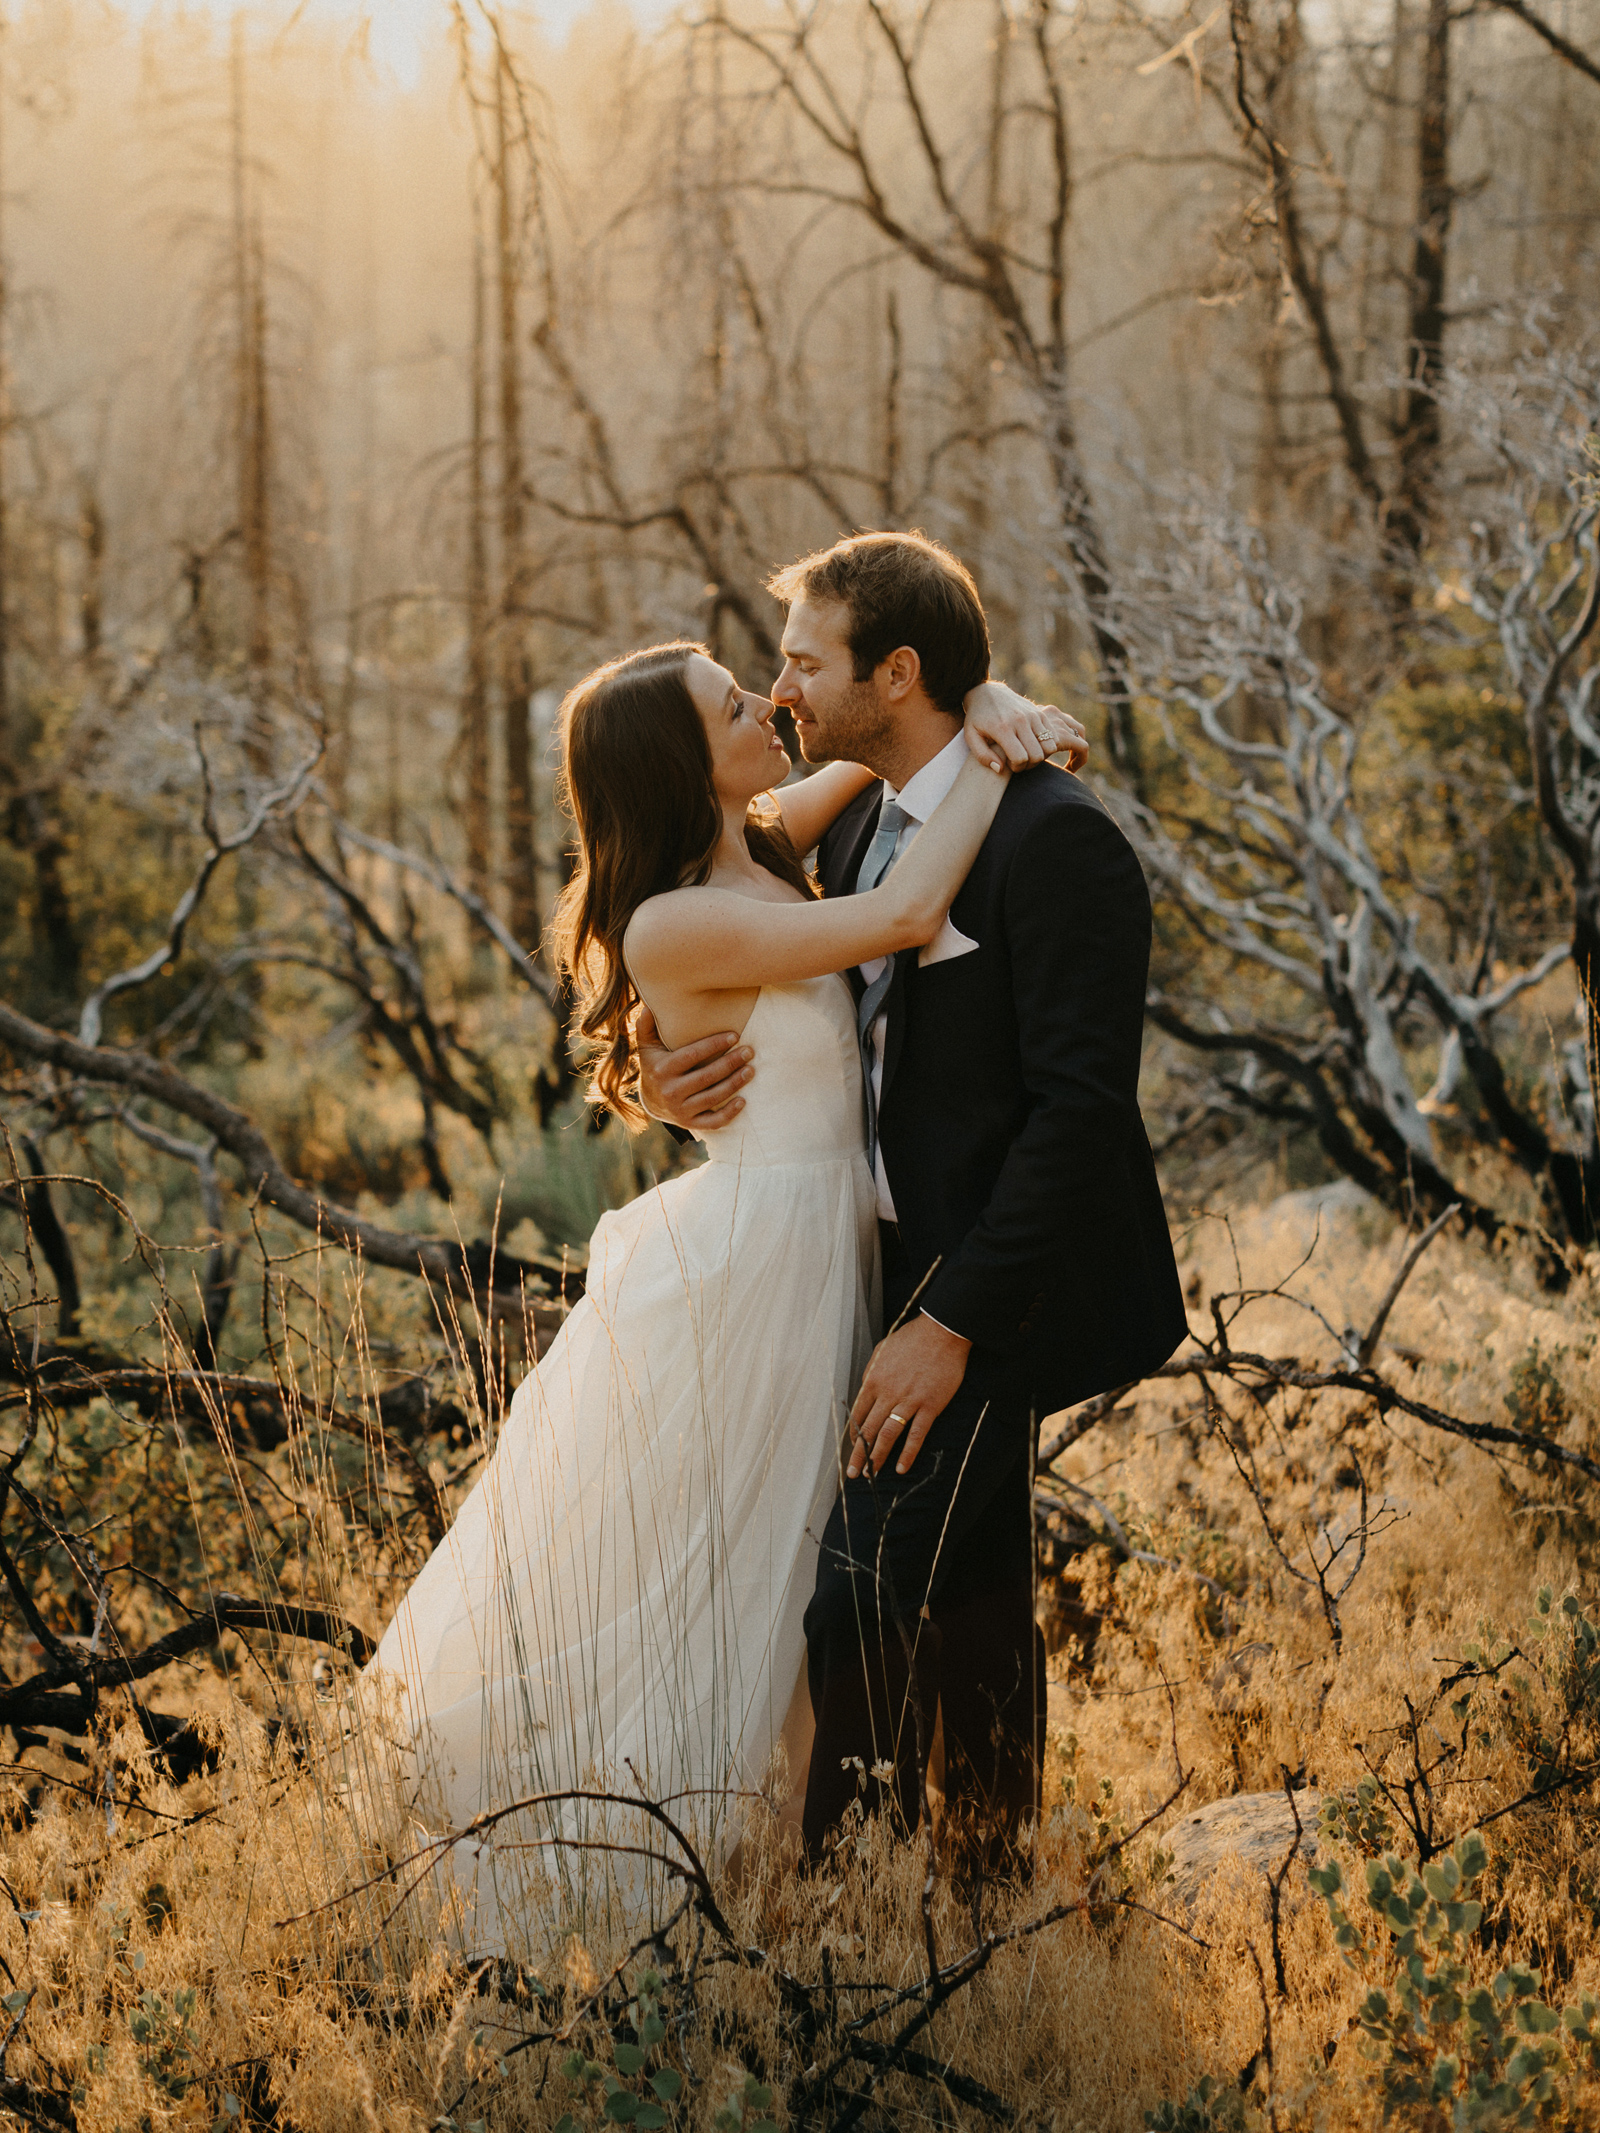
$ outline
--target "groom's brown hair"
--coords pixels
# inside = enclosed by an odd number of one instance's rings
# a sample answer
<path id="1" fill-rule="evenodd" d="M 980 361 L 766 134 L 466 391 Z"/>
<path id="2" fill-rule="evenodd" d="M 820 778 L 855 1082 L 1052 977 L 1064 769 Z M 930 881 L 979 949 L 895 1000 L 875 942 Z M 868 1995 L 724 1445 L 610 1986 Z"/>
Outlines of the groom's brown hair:
<path id="1" fill-rule="evenodd" d="M 988 678 L 991 646 L 984 612 L 972 575 L 952 552 L 922 533 L 876 532 L 853 535 L 774 572 L 767 582 L 769 591 L 787 608 L 802 598 L 840 602 L 847 610 L 846 641 L 851 652 L 855 680 L 865 681 L 894 650 L 907 645 L 918 653 L 923 687 L 938 708 L 959 721 L 966 693 Z"/>

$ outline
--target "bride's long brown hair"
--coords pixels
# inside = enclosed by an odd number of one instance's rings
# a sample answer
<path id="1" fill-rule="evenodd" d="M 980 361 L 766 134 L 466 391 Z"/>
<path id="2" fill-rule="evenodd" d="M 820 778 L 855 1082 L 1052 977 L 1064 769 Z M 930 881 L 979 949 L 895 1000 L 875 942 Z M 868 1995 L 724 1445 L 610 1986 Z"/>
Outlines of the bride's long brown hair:
<path id="1" fill-rule="evenodd" d="M 628 654 L 599 668 L 571 689 L 561 707 L 562 754 L 561 797 L 575 820 L 579 843 L 578 869 L 561 897 L 551 925 L 551 945 L 577 996 L 576 1028 L 595 1050 L 589 1094 L 633 1125 L 644 1124 L 631 1031 L 641 1000 L 622 959 L 622 937 L 636 909 L 651 896 L 708 879 L 724 823 L 705 728 L 686 681 L 687 661 L 696 652 L 711 656 L 700 642 L 677 640 Z M 752 801 L 744 833 L 753 858 L 779 878 L 811 896 L 816 893 L 768 795 Z"/>

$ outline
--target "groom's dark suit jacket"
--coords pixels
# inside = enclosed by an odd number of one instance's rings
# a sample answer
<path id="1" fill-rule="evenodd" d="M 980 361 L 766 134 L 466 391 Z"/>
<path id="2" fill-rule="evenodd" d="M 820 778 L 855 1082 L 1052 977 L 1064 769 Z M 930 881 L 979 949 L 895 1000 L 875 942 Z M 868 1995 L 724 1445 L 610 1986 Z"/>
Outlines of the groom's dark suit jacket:
<path id="1" fill-rule="evenodd" d="M 920 1302 L 942 1324 L 1008 1359 L 1007 1375 L 1044 1414 L 1143 1376 L 1165 1361 L 1188 1332 L 1178 1274 L 1137 1093 L 1151 922 L 1150 897 L 1135 853 L 1103 807 L 1080 781 L 1050 766 L 1012 778 L 993 826 L 949 914 L 976 949 L 920 967 L 915 949 L 899 954 L 890 991 L 879 1131 L 903 1243 L 917 1272 L 941 1261 Z M 826 894 L 851 893 L 880 811 L 882 786 L 872 785 L 840 818 L 819 846 L 818 869 Z"/>

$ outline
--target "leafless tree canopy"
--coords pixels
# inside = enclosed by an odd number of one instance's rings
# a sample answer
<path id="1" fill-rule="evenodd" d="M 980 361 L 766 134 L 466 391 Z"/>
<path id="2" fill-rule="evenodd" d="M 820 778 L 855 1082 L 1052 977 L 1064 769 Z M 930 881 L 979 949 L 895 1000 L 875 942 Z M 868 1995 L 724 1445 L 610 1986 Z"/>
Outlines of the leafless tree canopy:
<path id="1" fill-rule="evenodd" d="M 1248 1686 L 1246 1591 L 1313 1651 L 1273 1678 L 1319 1743 L 1392 1501 L 1379 1470 L 1444 1451 L 1488 1472 L 1535 1553 L 1548 1530 L 1592 1566 L 1594 1452 L 1547 1315 L 1593 1296 L 1600 1203 L 1600 19 L 1560 0 L 692 0 L 669 17 L 611 6 L 558 21 L 493 0 L 419 9 L 0 7 L 0 1807 L 33 1831 L 45 1814 L 20 1785 L 190 1830 L 159 1789 L 202 1783 L 228 1750 L 202 1710 L 201 1680 L 248 1673 L 268 1714 L 258 1753 L 286 1787 L 316 1762 L 317 1724 L 492 1445 L 508 1389 L 583 1289 L 586 1238 L 609 1208 L 687 1159 L 663 1131 L 632 1138 L 591 1114 L 542 930 L 572 863 L 552 751 L 565 689 L 621 650 L 697 636 L 755 686 L 771 678 L 782 618 L 762 588 L 775 565 L 854 527 L 925 528 L 971 563 L 986 596 L 998 669 L 1086 718 L 1091 776 L 1145 864 L 1157 917 L 1142 1098 L 1174 1218 L 1351 1180 L 1401 1218 L 1371 1297 L 1338 1323 L 1287 1277 L 1192 1281 L 1195 1337 L 1157 1380 L 1049 1419 L 1034 1511 L 1052 1574 L 1090 1554 L 1111 1579 L 1147 1575 L 1196 1607 L 1195 1649 L 1222 1646 L 1209 1695 Z M 994 2072 L 947 2050 L 963 2011 L 1059 1933 L 1204 1936 L 1150 1917 L 1131 1839 L 1143 1826 L 1082 1802 L 1078 1892 L 997 1910 L 929 1875 L 886 1984 L 843 1925 L 859 1876 L 804 1962 L 736 1932 L 732 1902 L 662 1804 L 650 1824 L 684 1899 L 648 1946 L 568 1988 L 507 1966 L 430 1984 L 449 2024 L 432 2075 L 438 2124 L 467 2124 L 511 2080 L 475 2042 L 451 2060 L 469 1994 L 497 1994 L 547 2072 L 623 2026 L 746 2043 L 722 1999 L 782 2024 L 800 2054 L 785 2092 L 790 2123 L 885 2123 L 886 2095 L 1012 2121 Z M 1592 1820 L 1600 1691 L 1590 1613 L 1560 1614 L 1561 1652 L 1525 1680 L 1509 1642 L 1407 1701 L 1386 1747 L 1357 1742 L 1371 1784 L 1322 1833 L 1442 1871 L 1468 1816 L 1520 1817 L 1526 1860 L 1571 1803 Z M 303 1925 L 340 2019 L 433 2038 L 423 1985 L 406 2000 L 373 1963 L 437 1845 L 391 1845 L 354 1892 L 384 1913 L 359 1947 L 344 1884 Z M 1174 1457 L 1238 1497 L 1256 1569 L 1212 1533 L 1182 1541 L 1076 1465 L 1092 1434 L 1145 1398 Z M 1542 1328 L 1486 1407 L 1467 1364 L 1395 1344 L 1444 1257 L 1471 1286 L 1509 1268 Z M 0 2112 L 74 2125 L 93 2054 L 68 2075 L 29 1984 L 4 1997 Z M 1268 1877 L 1266 1933 L 1247 1937 L 1262 2042 L 1228 2094 L 1273 2087 L 1304 1771 L 1283 1770 L 1294 1843 Z M 264 2052 L 206 2074 L 241 2124 L 295 2124 Z M 1151 1636 L 1162 1814 L 1187 1792 L 1178 1705 Z M 1593 1946 L 1587 1863 L 1516 1947 Z M 201 1842 L 242 1889 L 247 1840 L 219 1818 Z M 86 2009 L 133 1986 L 97 1955 Z M 756 2127 L 755 2074 L 717 2124 Z"/>
<path id="2" fill-rule="evenodd" d="M 86 1341 L 78 1383 L 169 1367 L 169 1334 L 203 1376 L 254 1387 L 299 1369 L 269 1338 L 275 1267 L 324 1243 L 359 1253 L 411 1339 L 476 1310 L 516 1346 L 556 1324 L 596 1213 L 682 1158 L 663 1136 L 632 1144 L 587 1116 L 540 928 L 570 862 L 550 748 L 560 692 L 601 655 L 687 630 L 758 682 L 773 668 L 779 617 L 761 587 L 772 564 L 852 526 L 926 526 L 968 557 L 986 590 L 1001 669 L 1090 719 L 1099 789 L 1142 853 L 1158 909 L 1145 1098 L 1176 1207 L 1240 1179 L 1347 1176 L 1410 1219 L 1455 1209 L 1485 1244 L 1511 1243 L 1557 1288 L 1594 1238 L 1600 868 L 1595 167 L 1569 151 L 1598 109 L 1594 54 L 1556 18 L 1512 4 L 1312 13 L 1287 0 L 1234 0 L 1209 12 L 968 0 L 712 6 L 649 30 L 595 16 L 558 46 L 515 11 L 460 0 L 390 76 L 376 47 L 301 14 L 164 17 L 102 37 L 46 6 L 7 33 L 0 65 L 0 866 L 5 1248 L 35 1252 L 57 1295 L 54 1346 Z"/>

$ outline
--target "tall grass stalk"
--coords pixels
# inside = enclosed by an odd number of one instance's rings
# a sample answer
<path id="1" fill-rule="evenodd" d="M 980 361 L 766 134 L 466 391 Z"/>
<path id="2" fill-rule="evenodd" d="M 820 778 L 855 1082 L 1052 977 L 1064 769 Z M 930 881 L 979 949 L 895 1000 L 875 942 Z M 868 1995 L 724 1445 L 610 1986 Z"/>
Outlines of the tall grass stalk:
<path id="1" fill-rule="evenodd" d="M 972 1889 L 925 1835 L 908 1844 L 874 1822 L 851 1827 L 823 1873 L 800 1874 L 768 1803 L 670 1804 L 706 1867 L 719 1930 L 666 1874 L 644 1894 L 593 1841 L 634 1841 L 639 1818 L 598 1803 L 591 1824 L 531 1817 L 529 1848 L 497 1847 L 516 1943 L 483 1964 L 470 1888 L 438 1863 L 444 1837 L 394 1703 L 362 1698 L 347 1656 L 251 1631 L 149 1687 L 152 1704 L 186 1713 L 215 1762 L 180 1786 L 167 1775 L 122 1695 L 105 1695 L 93 1737 L 23 1742 L 2 1773 L 0 1955 L 10 1973 L 2 2106 L 90 2129 L 229 2124 L 305 2129 L 586 2124 L 1030 2124 L 1072 2133 L 1166 2123 L 1346 2127 L 1443 2124 L 1433 2105 L 1396 2104 L 1355 2013 L 1382 1980 L 1378 1934 L 1352 1975 L 1325 1907 L 1292 1870 L 1274 1949 L 1258 1866 L 1237 1860 L 1180 1909 L 1167 1878 L 1167 1828 L 1214 1798 L 1301 1782 L 1349 1799 L 1374 1775 L 1403 1794 L 1420 1753 L 1440 1838 L 1482 1829 L 1484 1920 L 1459 1959 L 1483 1983 L 1521 1962 L 1553 2007 L 1600 1992 L 1600 1719 L 1593 1673 L 1568 1656 L 1560 1594 L 1592 1608 L 1597 1509 L 1583 1483 L 1378 1421 L 1345 1395 L 1318 1395 L 1266 1434 L 1243 1407 L 1208 1425 L 1185 1387 L 1151 1387 L 1077 1443 L 1064 1464 L 1153 1563 L 1092 1537 L 1069 1567 L 1074 1631 L 1057 1631 L 1044 1824 L 1014 1885 Z M 264 1450 L 227 1413 L 155 1431 L 147 1488 L 133 1492 L 111 1417 L 79 1410 L 44 1427 L 21 1478 L 68 1473 L 79 1520 L 118 1562 L 114 1629 L 132 1649 L 178 1618 L 142 1568 L 194 1605 L 223 1590 L 335 1609 L 375 1636 L 427 1553 L 417 1488 L 382 1427 L 363 1270 L 326 1251 L 273 1270 L 268 1345 L 278 1359 L 287 1438 Z M 1565 1442 L 1590 1442 L 1600 1405 L 1596 1296 L 1585 1273 L 1555 1310 L 1509 1268 L 1445 1239 L 1402 1298 L 1388 1335 L 1422 1383 L 1463 1412 L 1510 1412 L 1532 1384 Z M 417 1449 L 456 1510 L 502 1429 L 526 1330 L 436 1297 L 456 1425 Z M 1356 1464 L 1390 1515 L 1342 1608 L 1342 1643 L 1267 1542 L 1220 1428 L 1249 1429 L 1286 1550 L 1348 1518 Z M 1394 1239 L 1346 1219 L 1327 1221 L 1302 1286 L 1320 1310 L 1358 1323 L 1395 1262 Z M 1247 1277 L 1294 1263 L 1299 1210 L 1235 1225 Z M 1198 1298 L 1236 1278 L 1224 1239 L 1197 1231 L 1185 1258 Z M 1322 1845 L 1359 1890 L 1368 1797 Z M 1600 2098 L 1570 2036 L 1559 2109 L 1592 2123 Z M 67 1621 L 65 1570 L 48 1551 L 35 1556 L 41 1606 Z M 1189 1782 L 1175 1808 L 1130 1847 L 1119 1838 L 1172 1789 L 1174 1752 Z M 1269 1297 L 1255 1339 L 1290 1338 L 1295 1309 Z M 538 1604 L 497 1630 L 540 1658 Z M 1527 1628 L 1541 1586 L 1557 1593 L 1548 1651 Z M 967 1982 L 940 2001 L 927 1984 L 989 1948 Z M 27 1670 L 24 1626 L 7 1618 L 6 1675 Z M 719 1863 L 729 1827 L 745 1833 L 737 1875 Z M 1390 1814 L 1388 1849 L 1416 1857 L 1402 1818 Z M 686 1854 L 655 1825 L 649 1845 L 681 1867 Z M 326 1426 L 328 1408 L 367 1420 L 364 1434 Z M 1477 1668 L 1437 1703 L 1441 1678 Z"/>

